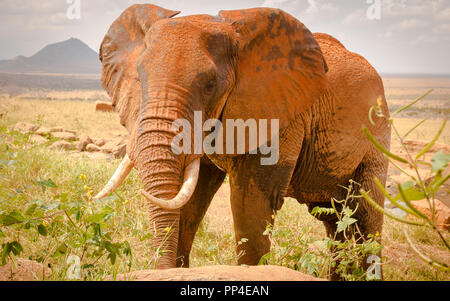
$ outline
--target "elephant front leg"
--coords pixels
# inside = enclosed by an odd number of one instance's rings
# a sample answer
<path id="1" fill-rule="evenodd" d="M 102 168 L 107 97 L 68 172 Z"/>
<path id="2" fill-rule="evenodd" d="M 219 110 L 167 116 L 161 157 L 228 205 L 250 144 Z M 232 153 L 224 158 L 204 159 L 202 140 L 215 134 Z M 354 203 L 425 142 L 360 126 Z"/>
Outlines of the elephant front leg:
<path id="1" fill-rule="evenodd" d="M 257 265 L 261 257 L 270 251 L 270 242 L 268 236 L 263 235 L 267 225 L 272 224 L 274 220 L 272 216 L 274 215 L 270 202 L 264 194 L 254 189 L 249 189 L 235 184 L 236 180 L 231 180 L 231 185 L 234 186 L 231 193 L 231 205 L 233 214 L 234 228 L 237 244 L 238 264 Z"/>
<path id="2" fill-rule="evenodd" d="M 181 209 L 179 237 L 177 260 L 177 267 L 189 267 L 189 256 L 194 238 L 200 224 L 215 194 L 222 184 L 226 175 L 226 173 L 217 168 L 208 158 L 202 158 L 200 169 L 199 178 L 195 191 L 189 202 Z"/>
<path id="3" fill-rule="evenodd" d="M 268 236 L 263 234 L 268 224 L 273 225 L 275 213 L 281 208 L 285 196 L 303 144 L 304 134 L 304 120 L 299 118 L 289 124 L 280 137 L 278 153 L 280 159 L 273 165 L 262 165 L 261 156 L 257 155 L 246 155 L 234 158 L 230 172 L 231 204 L 237 246 L 238 264 L 257 265 L 261 257 L 270 251 L 270 241 Z"/>
<path id="4" fill-rule="evenodd" d="M 293 168 L 292 166 L 255 166 L 251 159 L 239 164 L 239 168 L 234 171 L 230 176 L 231 198 L 231 206 L 233 215 L 234 227 L 237 244 L 238 264 L 257 265 L 261 257 L 270 251 L 270 241 L 268 236 L 263 234 L 268 224 L 273 225 L 276 211 L 280 209 L 283 203 L 283 198 L 285 194 Z"/>

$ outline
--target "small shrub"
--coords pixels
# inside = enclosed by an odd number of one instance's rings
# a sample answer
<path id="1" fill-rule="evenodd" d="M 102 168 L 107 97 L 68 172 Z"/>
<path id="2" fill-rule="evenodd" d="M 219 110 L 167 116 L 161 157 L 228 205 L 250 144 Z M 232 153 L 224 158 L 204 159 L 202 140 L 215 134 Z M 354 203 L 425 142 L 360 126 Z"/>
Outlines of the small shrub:
<path id="1" fill-rule="evenodd" d="M 405 155 L 401 156 L 394 154 L 385 148 L 375 139 L 367 128 L 363 126 L 363 131 L 367 137 L 373 144 L 389 161 L 391 165 L 407 176 L 409 180 L 397 185 L 398 193 L 396 196 L 391 195 L 376 177 L 374 180 L 387 199 L 394 205 L 408 214 L 406 218 L 395 215 L 377 204 L 370 196 L 370 192 L 362 190 L 360 191 L 364 198 L 376 209 L 389 217 L 402 223 L 404 226 L 402 230 L 413 252 L 421 259 L 433 267 L 449 272 L 450 268 L 447 263 L 437 261 L 422 252 L 413 241 L 405 225 L 409 225 L 416 226 L 437 233 L 441 242 L 450 253 L 450 245 L 441 229 L 437 226 L 435 212 L 435 195 L 439 190 L 449 179 L 450 175 L 443 176 L 444 171 L 447 167 L 450 160 L 450 155 L 441 150 L 434 154 L 430 161 L 424 160 L 424 156 L 432 148 L 443 132 L 447 123 L 447 119 L 445 119 L 434 138 L 421 150 L 414 156 L 406 146 L 404 140 L 426 120 L 423 120 L 410 129 L 406 134 L 400 135 L 393 122 L 393 118 L 388 118 L 389 122 L 394 133 L 399 140 Z M 427 201 L 431 217 L 418 210 L 411 201 L 424 199 Z M 380 104 L 372 107 L 369 113 L 369 117 L 372 124 L 375 124 L 371 116 L 374 111 L 379 118 L 387 118 L 383 113 Z M 393 116 L 409 108 L 432 92 L 430 89 L 429 91 L 404 107 L 400 108 L 393 113 Z M 427 169 L 427 174 L 432 176 L 427 179 L 421 171 L 421 167 Z M 407 171 L 403 166 L 409 167 L 413 172 Z"/>
<path id="2" fill-rule="evenodd" d="M 350 180 L 349 187 L 342 187 L 348 191 L 344 200 L 332 199 L 333 208 L 327 208 L 315 207 L 311 212 L 314 216 L 335 214 L 337 218 L 337 230 L 334 237 L 327 237 L 322 240 L 311 234 L 311 228 L 304 228 L 293 235 L 290 228 L 278 228 L 274 230 L 272 225 L 267 225 L 264 235 L 268 235 L 272 243 L 272 251 L 263 256 L 259 264 L 277 264 L 307 273 L 316 277 L 329 278 L 333 272 L 343 279 L 351 281 L 362 280 L 380 280 L 380 275 L 376 270 L 378 262 L 365 272 L 361 264 L 371 254 L 379 254 L 382 247 L 378 241 L 379 237 L 371 235 L 365 240 L 356 226 L 357 220 L 353 218 L 358 208 L 350 209 L 350 200 L 362 197 L 354 194 L 354 188 L 360 184 Z M 342 241 L 337 238 L 343 234 L 347 240 Z M 336 205 L 343 209 L 336 211 Z"/>
<path id="3" fill-rule="evenodd" d="M 83 166 L 77 161 L 57 152 L 50 152 L 43 146 L 36 146 L 28 143 L 28 136 L 8 130 L 5 126 L 0 126 L 0 133 L 0 244 L 1 248 L 0 265 L 4 265 L 19 256 L 34 260 L 52 268 L 51 280 L 101 280 L 122 273 L 130 271 L 133 265 L 145 267 L 155 265 L 162 250 L 157 246 L 147 245 L 149 254 L 152 250 L 156 255 L 147 262 L 142 263 L 140 258 L 135 258 L 133 248 L 137 240 L 142 246 L 153 237 L 152 231 L 137 224 L 140 219 L 133 210 L 127 209 L 129 202 L 118 193 L 98 201 L 92 198 L 93 189 L 90 185 L 105 182 L 97 178 L 89 179 L 82 170 L 89 170 L 89 166 Z"/>

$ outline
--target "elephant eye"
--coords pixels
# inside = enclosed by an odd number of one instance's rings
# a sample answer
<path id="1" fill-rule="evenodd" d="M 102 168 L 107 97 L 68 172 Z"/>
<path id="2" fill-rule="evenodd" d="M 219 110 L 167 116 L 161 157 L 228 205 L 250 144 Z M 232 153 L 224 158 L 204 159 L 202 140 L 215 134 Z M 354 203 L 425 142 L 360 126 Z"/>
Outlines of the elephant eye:
<path id="1" fill-rule="evenodd" d="M 216 86 L 216 82 L 213 78 L 213 80 L 208 81 L 205 87 L 205 91 L 208 95 L 212 94 L 215 90 Z"/>

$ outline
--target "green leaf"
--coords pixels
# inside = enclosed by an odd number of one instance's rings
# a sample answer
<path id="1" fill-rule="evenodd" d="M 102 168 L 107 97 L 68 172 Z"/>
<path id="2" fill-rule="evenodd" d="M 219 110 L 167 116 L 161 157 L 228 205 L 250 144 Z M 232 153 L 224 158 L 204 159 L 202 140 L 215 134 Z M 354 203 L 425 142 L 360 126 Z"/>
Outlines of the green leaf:
<path id="1" fill-rule="evenodd" d="M 47 229 L 43 224 L 39 224 L 41 225 L 38 225 L 37 229 L 39 234 L 43 236 L 47 236 L 48 232 L 47 233 Z"/>
<path id="2" fill-rule="evenodd" d="M 53 188 L 57 188 L 57 186 L 53 181 L 53 180 L 49 178 L 48 180 L 44 180 L 34 181 L 34 184 L 40 186 L 44 193 L 47 187 Z"/>
<path id="3" fill-rule="evenodd" d="M 23 222 L 25 219 L 21 213 L 19 211 L 15 210 L 13 211 L 7 215 L 0 215 L 0 224 L 5 225 L 9 225 Z"/>
<path id="4" fill-rule="evenodd" d="M 450 179 L 450 174 L 445 177 L 442 177 L 438 175 L 435 178 L 430 184 L 429 187 L 433 193 L 437 192 L 441 186 L 442 185 L 449 179 Z"/>
<path id="5" fill-rule="evenodd" d="M 5 235 L 1 229 L 0 230 L 0 238 L 5 237 Z"/>
<path id="6" fill-rule="evenodd" d="M 53 202 L 49 204 L 44 204 L 39 207 L 43 209 L 46 211 L 48 211 L 56 209 L 60 207 L 61 203 L 59 202 Z"/>
<path id="7" fill-rule="evenodd" d="M 19 255 L 23 250 L 23 249 L 20 243 L 16 241 L 14 241 L 10 243 L 10 248 L 11 252 L 15 255 Z"/>
<path id="8" fill-rule="evenodd" d="M 240 245 L 247 242 L 249 240 L 246 238 L 242 238 L 239 242 L 238 240 L 238 245 Z"/>
<path id="9" fill-rule="evenodd" d="M 68 199 L 68 193 L 61 193 L 59 197 L 61 201 L 62 202 L 66 202 Z"/>
<path id="10" fill-rule="evenodd" d="M 6 264 L 7 262 L 7 257 L 12 253 L 15 255 L 19 255 L 23 250 L 23 248 L 19 242 L 15 241 L 11 242 L 9 242 L 2 245 L 2 251 L 0 261 L 0 266 L 2 266 Z"/>
<path id="11" fill-rule="evenodd" d="M 63 255 L 66 254 L 68 248 L 67 247 L 65 243 L 62 243 L 62 244 L 58 246 L 58 247 L 54 253 L 53 256 Z"/>
<path id="12" fill-rule="evenodd" d="M 102 230 L 100 224 L 94 223 L 92 223 L 91 226 L 93 229 L 94 235 L 100 237 L 102 236 Z"/>
<path id="13" fill-rule="evenodd" d="M 315 218 L 318 214 L 319 216 L 323 214 L 328 215 L 336 213 L 334 212 L 336 211 L 332 208 L 324 208 L 316 206 L 316 208 L 315 206 L 311 212 L 311 213 Z"/>
<path id="14" fill-rule="evenodd" d="M 267 253 L 261 257 L 258 263 L 258 265 L 265 265 L 269 264 L 271 256 L 271 252 Z"/>
<path id="15" fill-rule="evenodd" d="M 402 200 L 404 201 L 408 208 L 410 208 L 414 213 L 415 211 L 416 215 L 429 222 L 429 220 L 427 216 L 418 210 L 411 204 L 411 200 L 407 198 L 407 197 L 404 190 L 403 191 L 402 185 L 398 185 L 398 189 Z"/>
<path id="16" fill-rule="evenodd" d="M 5 243 L 2 245 L 2 249 L 0 261 L 0 266 L 2 266 L 6 265 L 7 262 L 6 259 L 8 256 L 11 250 L 10 249 L 10 243 Z"/>
<path id="17" fill-rule="evenodd" d="M 151 239 L 155 236 L 151 233 L 147 233 L 149 234 L 144 235 L 139 239 L 140 241 L 141 242 L 148 239 Z"/>
<path id="18" fill-rule="evenodd" d="M 357 220 L 353 218 L 346 216 L 344 216 L 341 221 L 336 222 L 337 226 L 337 232 L 341 232 L 346 230 L 352 224 L 356 222 L 357 222 Z"/>
<path id="19" fill-rule="evenodd" d="M 419 189 L 414 186 L 414 182 L 410 181 L 400 184 L 401 187 L 403 191 L 404 197 L 408 200 L 412 201 L 417 200 L 421 200 L 427 197 L 426 196 L 420 189 Z M 394 198 L 395 201 L 403 199 L 400 193 Z"/>
<path id="20" fill-rule="evenodd" d="M 77 222 L 79 222 L 81 218 L 81 210 L 79 209 L 78 208 L 75 212 L 75 217 Z"/>
<path id="21" fill-rule="evenodd" d="M 28 207 L 25 213 L 25 215 L 29 216 L 33 215 L 33 214 L 35 211 L 38 205 L 36 204 L 32 204 L 32 205 Z"/>
<path id="22" fill-rule="evenodd" d="M 445 169 L 450 161 L 450 154 L 445 154 L 443 150 L 440 150 L 435 154 L 431 160 L 432 168 L 432 172 L 437 172 Z"/>
<path id="23" fill-rule="evenodd" d="M 112 239 L 109 233 L 105 233 L 107 234 L 104 234 L 104 238 L 110 241 L 112 241 Z"/>
<path id="24" fill-rule="evenodd" d="M 98 214 L 93 214 L 88 216 L 86 219 L 87 222 L 92 223 L 99 223 L 103 220 L 104 214 L 102 213 L 96 213 Z"/>
<path id="25" fill-rule="evenodd" d="M 122 247 L 123 247 L 123 251 L 122 251 L 124 255 L 129 256 L 131 257 L 132 255 L 132 251 L 131 246 L 128 241 L 124 241 Z"/>
<path id="26" fill-rule="evenodd" d="M 110 253 L 108 256 L 108 257 L 110 260 L 112 265 L 115 265 L 117 256 L 116 253 Z"/>

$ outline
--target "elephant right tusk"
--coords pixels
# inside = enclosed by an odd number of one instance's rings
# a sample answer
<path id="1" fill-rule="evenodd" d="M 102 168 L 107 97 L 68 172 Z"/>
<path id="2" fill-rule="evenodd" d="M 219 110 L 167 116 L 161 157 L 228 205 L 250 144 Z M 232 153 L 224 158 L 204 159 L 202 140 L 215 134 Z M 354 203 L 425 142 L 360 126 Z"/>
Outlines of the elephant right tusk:
<path id="1" fill-rule="evenodd" d="M 105 186 L 94 198 L 94 199 L 98 200 L 108 195 L 116 190 L 126 178 L 129 174 L 131 171 L 133 167 L 133 165 L 128 156 L 128 154 L 126 154 L 124 158 L 115 172 L 111 178 Z"/>
<path id="2" fill-rule="evenodd" d="M 171 210 L 179 209 L 187 203 L 193 194 L 196 187 L 199 175 L 200 165 L 200 159 L 196 159 L 191 163 L 187 166 L 184 175 L 184 181 L 182 186 L 177 195 L 173 199 L 167 200 L 163 200 L 153 196 L 143 190 L 142 193 L 149 201 L 158 206 L 164 209 Z"/>

